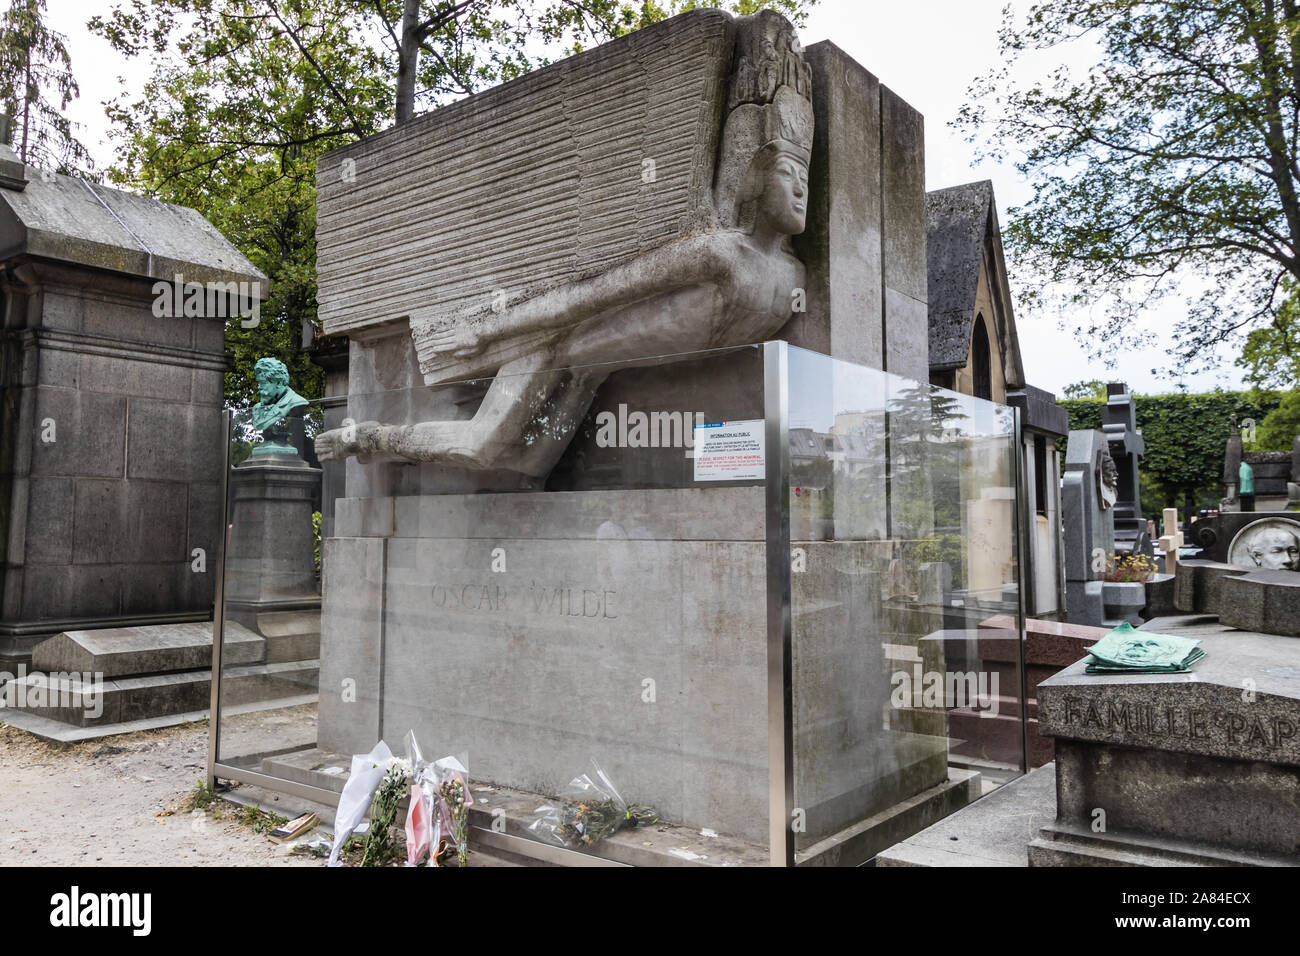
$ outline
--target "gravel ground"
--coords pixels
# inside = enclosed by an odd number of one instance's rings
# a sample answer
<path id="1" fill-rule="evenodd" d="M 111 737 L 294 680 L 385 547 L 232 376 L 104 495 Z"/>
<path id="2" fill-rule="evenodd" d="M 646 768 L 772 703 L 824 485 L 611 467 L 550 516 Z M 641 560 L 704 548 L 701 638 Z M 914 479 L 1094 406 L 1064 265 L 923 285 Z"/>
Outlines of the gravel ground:
<path id="1" fill-rule="evenodd" d="M 11 727 L 0 725 L 0 865 L 103 866 L 209 866 L 322 865 L 319 861 L 285 856 L 286 852 L 242 821 L 239 809 L 219 800 L 206 811 L 190 809 L 189 802 L 206 762 L 207 727 L 205 722 L 69 745 L 47 743 Z"/>

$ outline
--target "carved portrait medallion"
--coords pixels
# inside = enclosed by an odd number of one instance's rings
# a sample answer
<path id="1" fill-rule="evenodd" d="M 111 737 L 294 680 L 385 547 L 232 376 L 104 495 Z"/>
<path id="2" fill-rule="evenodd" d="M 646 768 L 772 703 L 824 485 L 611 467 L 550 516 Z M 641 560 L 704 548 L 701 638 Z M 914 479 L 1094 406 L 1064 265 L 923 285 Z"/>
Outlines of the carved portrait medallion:
<path id="1" fill-rule="evenodd" d="M 1229 546 L 1227 558 L 1229 564 L 1240 567 L 1254 569 L 1300 571 L 1300 523 L 1284 518 L 1266 518 L 1250 523 L 1239 531 Z"/>

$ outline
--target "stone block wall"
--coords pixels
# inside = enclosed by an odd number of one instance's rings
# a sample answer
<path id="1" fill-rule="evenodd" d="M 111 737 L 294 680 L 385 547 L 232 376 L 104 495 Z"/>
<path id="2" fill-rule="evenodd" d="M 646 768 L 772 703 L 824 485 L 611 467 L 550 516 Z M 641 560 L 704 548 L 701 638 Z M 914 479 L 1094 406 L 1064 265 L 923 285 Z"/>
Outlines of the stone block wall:
<path id="1" fill-rule="evenodd" d="M 3 444 L 0 448 L 0 509 L 4 530 L 4 559 L 0 571 L 0 640 L 17 646 L 70 625 L 103 626 L 171 615 L 207 615 L 211 607 L 220 509 L 219 486 L 223 457 L 221 418 L 225 364 L 222 320 L 153 315 L 153 281 L 20 257 L 4 270 Z M 195 570 L 195 549 L 202 549 L 202 571 Z"/>

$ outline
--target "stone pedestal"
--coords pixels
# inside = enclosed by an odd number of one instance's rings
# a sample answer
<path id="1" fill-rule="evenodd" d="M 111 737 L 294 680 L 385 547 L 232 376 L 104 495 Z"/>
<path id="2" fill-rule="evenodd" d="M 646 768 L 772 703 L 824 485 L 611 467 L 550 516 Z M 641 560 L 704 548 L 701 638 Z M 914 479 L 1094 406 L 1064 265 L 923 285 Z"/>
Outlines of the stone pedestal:
<path id="1" fill-rule="evenodd" d="M 473 776 L 518 790 L 553 794 L 595 757 L 630 800 L 654 804 L 666 820 L 766 844 L 768 811 L 767 600 L 763 487 L 339 499 L 333 538 L 325 541 L 319 747 L 344 753 L 366 752 L 380 736 L 394 743 L 412 728 L 427 752 L 469 753 Z M 801 852 L 924 794 L 950 810 L 970 799 L 968 779 L 949 783 L 942 710 L 916 723 L 882 728 L 892 688 L 884 644 L 916 643 L 932 622 L 902 621 L 881 603 L 881 575 L 867 570 L 872 542 L 793 542 L 806 551 L 806 570 L 794 576 L 794 710 L 796 803 L 806 815 Z M 873 842 L 855 830 L 850 837 L 867 856 L 897 838 L 894 830 Z M 943 670 L 943 662 L 914 653 L 925 668 Z"/>
<path id="2" fill-rule="evenodd" d="M 320 609 L 320 598 L 314 566 L 313 505 L 320 488 L 321 471 L 294 455 L 253 455 L 231 473 L 231 537 L 226 567 L 225 596 L 227 617 L 257 631 L 268 616 Z"/>
<path id="3" fill-rule="evenodd" d="M 1141 612 L 1147 603 L 1145 583 L 1140 582 L 1102 582 L 1102 596 L 1106 619 L 1103 623 L 1107 627 L 1126 622 L 1135 626 L 1142 624 Z"/>
<path id="4" fill-rule="evenodd" d="M 1056 739 L 1057 817 L 1029 846 L 1030 865 L 1294 865 L 1300 852 L 1300 689 L 1293 675 L 1300 673 L 1300 640 L 1214 629 L 1201 638 L 1206 655 L 1185 675 L 1086 675 L 1082 660 L 1038 685 L 1039 731 Z"/>

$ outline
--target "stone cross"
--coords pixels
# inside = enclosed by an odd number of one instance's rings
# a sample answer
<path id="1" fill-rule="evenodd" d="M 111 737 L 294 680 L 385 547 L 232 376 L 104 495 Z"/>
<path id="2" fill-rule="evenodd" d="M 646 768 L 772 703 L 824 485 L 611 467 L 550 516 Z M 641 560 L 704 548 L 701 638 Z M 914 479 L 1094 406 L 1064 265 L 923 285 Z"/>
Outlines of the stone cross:
<path id="1" fill-rule="evenodd" d="M 1107 404 L 1102 410 L 1102 429 L 1109 443 L 1109 450 L 1117 470 L 1117 498 L 1114 508 L 1115 544 L 1128 551 L 1136 542 L 1145 523 L 1141 519 L 1139 473 L 1140 464 L 1145 452 L 1142 431 L 1136 427 L 1135 400 L 1124 383 L 1107 384 Z"/>
<path id="2" fill-rule="evenodd" d="M 1184 534 L 1177 529 L 1178 513 L 1176 508 L 1166 508 L 1163 512 L 1163 535 L 1159 538 L 1158 545 L 1160 550 L 1165 553 L 1165 570 L 1167 574 L 1176 574 L 1179 547 L 1184 544 Z"/>

